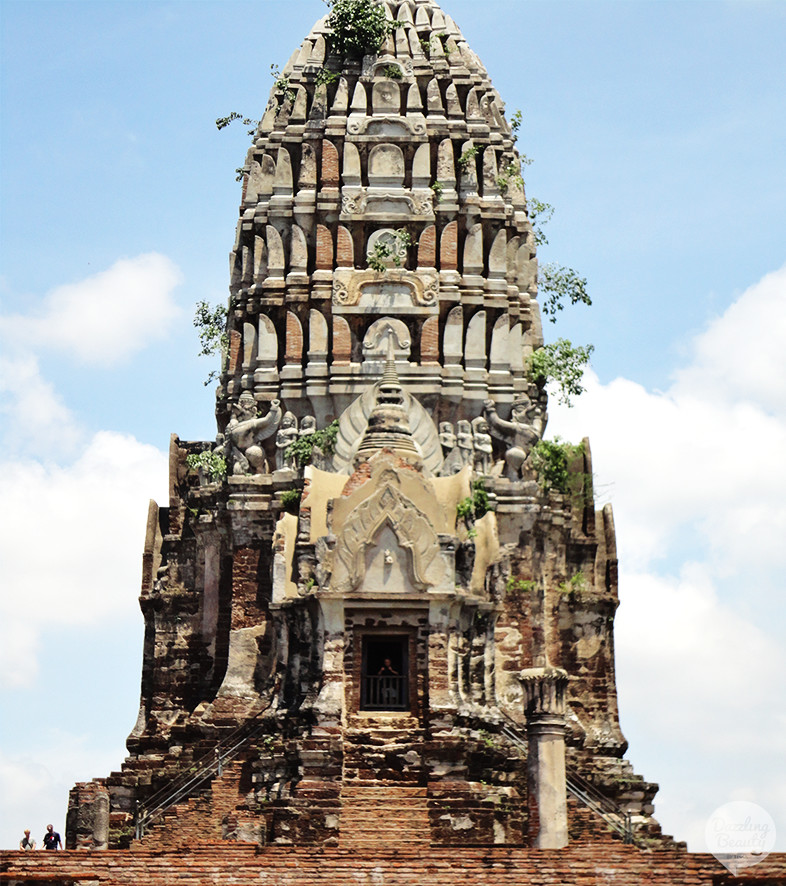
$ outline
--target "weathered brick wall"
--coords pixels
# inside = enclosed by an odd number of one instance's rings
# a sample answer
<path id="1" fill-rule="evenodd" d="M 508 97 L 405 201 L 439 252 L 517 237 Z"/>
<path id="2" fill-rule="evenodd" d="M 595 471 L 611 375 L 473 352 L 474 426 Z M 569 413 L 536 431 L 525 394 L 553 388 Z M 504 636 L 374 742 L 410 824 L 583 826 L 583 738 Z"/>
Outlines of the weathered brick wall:
<path id="1" fill-rule="evenodd" d="M 504 846 L 452 848 L 401 846 L 366 851 L 350 849 L 203 844 L 185 851 L 138 850 L 114 852 L 0 852 L 0 882 L 9 886 L 88 886 L 170 886 L 175 882 L 184 886 L 223 886 L 252 882 L 261 886 L 329 886 L 349 882 L 365 886 L 457 886 L 596 886 L 730 886 L 735 883 L 763 886 L 782 886 L 786 881 L 786 854 L 772 855 L 737 879 L 730 876 L 712 856 L 670 850 L 642 851 L 626 846 L 603 844 L 560 850 L 532 850 Z"/>

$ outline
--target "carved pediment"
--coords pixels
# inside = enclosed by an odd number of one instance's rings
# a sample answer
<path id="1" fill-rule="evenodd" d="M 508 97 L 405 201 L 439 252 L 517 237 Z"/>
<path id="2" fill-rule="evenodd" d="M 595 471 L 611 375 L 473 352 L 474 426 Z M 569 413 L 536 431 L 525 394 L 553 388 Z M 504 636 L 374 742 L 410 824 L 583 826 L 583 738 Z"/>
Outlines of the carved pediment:
<path id="1" fill-rule="evenodd" d="M 363 501 L 346 516 L 335 546 L 332 589 L 345 593 L 362 591 L 368 562 L 367 550 L 379 545 L 378 537 L 385 528 L 394 536 L 399 550 L 403 555 L 406 579 L 397 590 L 406 591 L 408 584 L 423 592 L 441 581 L 445 568 L 440 556 L 440 547 L 438 537 L 428 518 L 396 486 L 394 476 L 386 476 L 384 484 L 374 494 Z"/>

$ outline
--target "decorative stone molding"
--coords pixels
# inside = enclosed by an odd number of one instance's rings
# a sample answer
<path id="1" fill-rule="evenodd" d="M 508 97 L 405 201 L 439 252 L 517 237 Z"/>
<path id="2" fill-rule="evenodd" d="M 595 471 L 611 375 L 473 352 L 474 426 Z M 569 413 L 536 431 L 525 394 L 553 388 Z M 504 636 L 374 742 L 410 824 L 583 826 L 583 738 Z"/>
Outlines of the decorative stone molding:
<path id="1" fill-rule="evenodd" d="M 432 269 L 419 269 L 417 273 L 399 268 L 391 268 L 382 273 L 372 270 L 360 271 L 338 267 L 334 273 L 332 302 L 334 313 L 394 314 L 432 314 L 438 311 L 439 281 L 437 272 Z"/>

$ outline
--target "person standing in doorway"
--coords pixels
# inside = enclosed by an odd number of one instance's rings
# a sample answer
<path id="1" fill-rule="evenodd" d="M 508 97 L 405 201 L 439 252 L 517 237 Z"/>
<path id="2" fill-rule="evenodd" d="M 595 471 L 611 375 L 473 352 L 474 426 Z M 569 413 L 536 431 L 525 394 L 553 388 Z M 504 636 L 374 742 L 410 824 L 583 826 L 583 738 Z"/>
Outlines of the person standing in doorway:
<path id="1" fill-rule="evenodd" d="M 399 704 L 399 695 L 398 682 L 395 678 L 399 676 L 398 672 L 394 669 L 390 658 L 385 658 L 383 664 L 378 673 L 378 677 L 387 678 L 381 681 L 381 699 L 384 705 L 395 706 Z"/>

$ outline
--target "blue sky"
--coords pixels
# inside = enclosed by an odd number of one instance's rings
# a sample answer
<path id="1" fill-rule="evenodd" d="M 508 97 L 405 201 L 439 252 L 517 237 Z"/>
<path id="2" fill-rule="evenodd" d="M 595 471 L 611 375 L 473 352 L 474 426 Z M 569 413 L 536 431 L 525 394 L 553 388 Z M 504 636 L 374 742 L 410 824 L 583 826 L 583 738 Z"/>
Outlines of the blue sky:
<path id="1" fill-rule="evenodd" d="M 778 846 L 786 850 L 786 713 L 782 548 L 786 529 L 786 210 L 786 3 L 768 2 L 445 0 L 444 5 L 486 65 L 508 109 L 524 112 L 519 145 L 535 161 L 526 171 L 527 192 L 557 207 L 541 257 L 575 267 L 589 280 L 594 306 L 564 312 L 552 333 L 596 345 L 587 393 L 570 413 L 553 407 L 550 433 L 591 438 L 600 500 L 614 503 L 622 564 L 617 646 L 622 721 L 635 769 L 661 785 L 656 812 L 667 830 L 702 850 L 704 821 L 720 803 L 744 798 L 766 807 L 779 827 Z M 213 365 L 200 358 L 191 319 L 196 300 L 223 301 L 239 196 L 233 170 L 242 163 L 248 140 L 242 127 L 218 133 L 212 121 L 234 109 L 258 116 L 268 99 L 271 63 L 281 67 L 326 7 L 318 0 L 239 2 L 51 2 L 3 0 L 2 19 L 0 302 L 0 495 L 5 503 L 0 523 L 0 848 L 15 845 L 27 825 L 39 836 L 50 819 L 63 828 L 67 787 L 119 767 L 138 702 L 142 625 L 137 599 L 147 498 L 165 499 L 168 434 L 196 440 L 214 437 L 213 392 L 201 384 Z"/>

